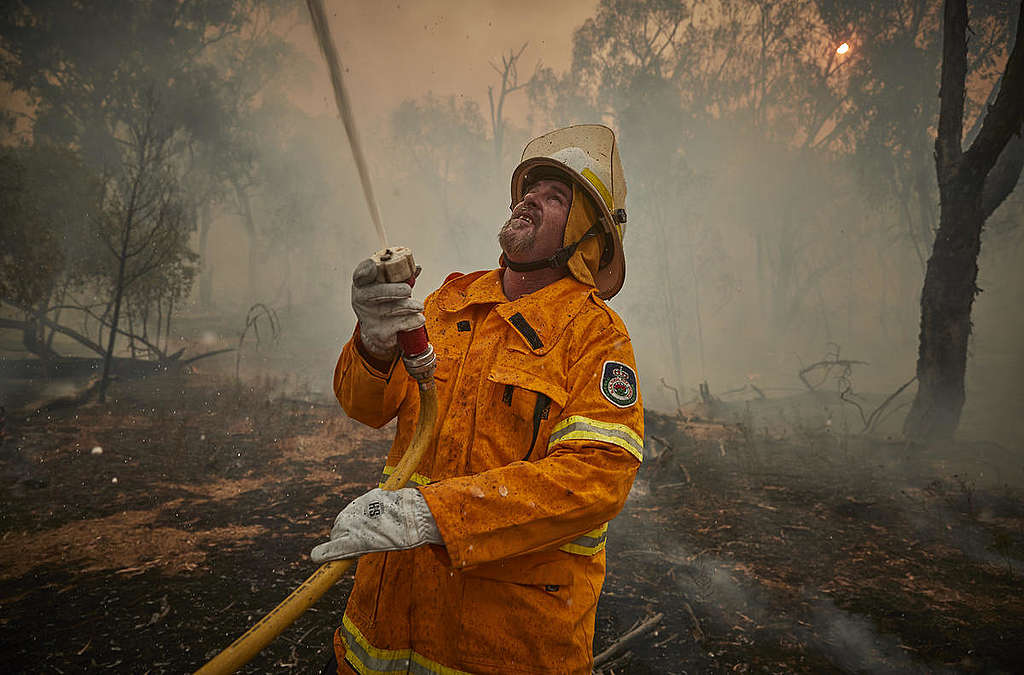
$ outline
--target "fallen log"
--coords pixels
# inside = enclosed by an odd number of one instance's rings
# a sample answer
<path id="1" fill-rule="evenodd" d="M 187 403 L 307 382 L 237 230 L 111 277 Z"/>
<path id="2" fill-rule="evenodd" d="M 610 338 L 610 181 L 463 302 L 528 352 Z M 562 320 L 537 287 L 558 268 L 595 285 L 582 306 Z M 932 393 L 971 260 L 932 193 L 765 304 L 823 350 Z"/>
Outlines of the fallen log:
<path id="1" fill-rule="evenodd" d="M 100 355 L 104 354 L 103 348 L 89 338 L 74 330 L 53 322 L 46 317 L 42 317 L 39 322 L 55 331 L 61 333 Z M 23 331 L 29 324 L 28 322 L 4 318 L 0 318 L 0 328 L 5 328 Z"/>

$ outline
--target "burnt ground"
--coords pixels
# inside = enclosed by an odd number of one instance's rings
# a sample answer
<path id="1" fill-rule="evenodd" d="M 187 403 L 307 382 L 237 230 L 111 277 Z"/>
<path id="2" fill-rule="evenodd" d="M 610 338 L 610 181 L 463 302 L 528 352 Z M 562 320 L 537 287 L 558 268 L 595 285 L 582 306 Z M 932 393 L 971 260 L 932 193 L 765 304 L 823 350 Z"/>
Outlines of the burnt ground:
<path id="1" fill-rule="evenodd" d="M 648 413 L 648 456 L 626 508 L 612 524 L 608 546 L 609 573 L 599 611 L 595 651 L 600 653 L 642 619 L 661 612 L 663 619 L 604 669 L 618 673 L 773 672 L 1024 672 L 1024 502 L 1019 491 L 1024 459 L 990 443 L 921 448 L 797 429 L 787 436 L 763 434 L 752 425 L 725 427 Z M 327 533 L 337 509 L 375 483 L 393 430 L 370 430 L 349 421 L 331 401 L 286 399 L 272 380 L 239 390 L 211 376 L 165 375 L 115 384 L 113 401 L 8 416 L 0 458 L 0 666 L 4 672 L 191 672 L 244 631 L 314 570 L 306 554 Z M 245 672 L 319 672 L 351 582 L 345 579 L 246 668 Z"/>

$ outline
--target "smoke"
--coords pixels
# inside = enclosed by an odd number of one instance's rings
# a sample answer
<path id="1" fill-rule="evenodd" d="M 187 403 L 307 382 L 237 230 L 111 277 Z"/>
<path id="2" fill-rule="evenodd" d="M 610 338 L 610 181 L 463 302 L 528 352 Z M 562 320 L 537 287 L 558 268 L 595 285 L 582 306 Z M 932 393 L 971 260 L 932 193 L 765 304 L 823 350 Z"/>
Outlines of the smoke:
<path id="1" fill-rule="evenodd" d="M 713 396 L 754 386 L 770 398 L 782 398 L 805 390 L 796 372 L 838 348 L 842 358 L 864 361 L 849 373 L 850 393 L 881 398 L 911 378 L 915 369 L 923 266 L 910 227 L 920 205 L 893 196 L 893 182 L 879 173 L 877 155 L 804 149 L 792 115 L 777 112 L 753 124 L 740 115 L 698 116 L 705 102 L 694 89 L 680 93 L 656 78 L 638 78 L 594 111 L 618 110 L 613 118 L 566 102 L 587 100 L 595 80 L 573 75 L 570 44 L 592 9 L 565 11 L 544 20 L 545 39 L 512 21 L 490 26 L 504 10 L 490 3 L 471 12 L 349 8 L 334 23 L 375 187 L 391 242 L 411 247 L 423 269 L 416 292 L 426 294 L 451 272 L 495 267 L 499 252 L 495 237 L 508 216 L 508 181 L 526 139 L 564 123 L 606 121 L 617 130 L 627 181 L 626 285 L 610 305 L 622 316 L 632 336 L 645 406 L 674 410 L 676 389 L 683 402 L 696 399 L 698 386 L 706 381 Z M 302 24 L 290 35 L 307 64 L 282 89 L 284 97 L 267 107 L 256 130 L 265 173 L 252 189 L 258 232 L 254 241 L 230 202 L 217 213 L 205 266 L 213 271 L 215 305 L 242 313 L 255 300 L 289 309 L 283 342 L 301 355 L 313 348 L 323 361 L 308 374 L 326 389 L 332 353 L 350 334 L 354 321 L 347 303 L 350 270 L 378 247 L 311 32 Z M 962 433 L 1015 444 L 1024 436 L 1024 393 L 1016 384 L 1024 364 L 1019 345 L 1024 325 L 1014 294 L 1024 280 L 1017 261 L 1022 242 L 1020 190 L 995 214 L 979 260 L 981 293 L 974 308 L 974 348 L 968 368 L 968 397 Z M 550 106 L 526 88 L 507 95 L 501 146 L 495 140 L 487 90 L 500 84 L 490 65 L 528 41 L 518 68 L 521 83 L 529 78 L 537 61 L 550 67 L 545 76 L 559 104 Z M 430 73 L 411 55 L 420 43 L 432 45 Z M 935 181 L 926 143 L 925 175 Z M 897 429 L 903 415 L 895 412 L 888 424 Z M 788 84 L 798 93 L 805 84 L 797 79 Z M 398 41 L 409 49 L 389 49 Z"/>
<path id="2" fill-rule="evenodd" d="M 820 599 L 815 604 L 811 624 L 817 628 L 815 645 L 828 654 L 833 663 L 843 671 L 865 673 L 923 673 L 948 672 L 944 670 L 937 671 L 933 665 L 926 668 L 914 663 L 900 646 L 899 640 L 893 636 L 879 633 L 868 619 L 840 610 L 828 599 Z"/>

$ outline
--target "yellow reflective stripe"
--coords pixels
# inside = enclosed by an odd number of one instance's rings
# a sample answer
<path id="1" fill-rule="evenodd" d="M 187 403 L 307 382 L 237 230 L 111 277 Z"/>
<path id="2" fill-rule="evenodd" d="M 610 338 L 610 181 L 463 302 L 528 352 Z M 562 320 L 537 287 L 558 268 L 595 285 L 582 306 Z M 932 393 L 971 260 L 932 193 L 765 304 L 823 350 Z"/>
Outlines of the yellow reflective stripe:
<path id="1" fill-rule="evenodd" d="M 549 437 L 549 448 L 556 443 L 565 440 L 596 440 L 619 446 L 633 454 L 638 460 L 643 461 L 643 443 L 642 438 L 627 426 L 614 423 L 604 422 L 581 416 L 570 416 L 556 425 Z"/>
<path id="2" fill-rule="evenodd" d="M 440 664 L 410 649 L 389 650 L 373 647 L 351 620 L 346 613 L 342 623 L 347 649 L 346 659 L 363 675 L 388 675 L 400 673 L 412 673 L 426 675 L 471 675 L 466 672 Z"/>
<path id="3" fill-rule="evenodd" d="M 560 550 L 579 555 L 591 556 L 596 554 L 605 548 L 606 541 L 607 537 L 608 523 L 605 523 L 597 528 L 560 547 Z"/>
<path id="4" fill-rule="evenodd" d="M 350 619 L 346 612 L 343 616 L 342 624 L 346 640 L 346 659 L 354 665 L 357 671 L 363 675 L 375 675 L 387 673 L 406 672 L 408 668 L 408 663 L 412 649 L 392 650 L 379 649 L 370 644 Z M 368 660 L 373 665 L 368 665 Z"/>
<path id="5" fill-rule="evenodd" d="M 581 175 L 587 179 L 597 190 L 603 199 L 609 210 L 613 210 L 613 201 L 612 196 L 602 181 L 589 168 L 585 168 L 581 171 Z"/>
<path id="6" fill-rule="evenodd" d="M 416 485 L 424 486 L 430 483 L 432 479 L 420 473 L 414 473 L 407 482 L 405 487 Z M 378 486 L 382 486 L 388 477 L 394 473 L 397 467 L 394 465 L 386 465 L 383 470 L 383 477 Z"/>
<path id="7" fill-rule="evenodd" d="M 642 438 L 626 425 L 601 421 L 578 415 L 573 415 L 559 422 L 553 430 L 552 434 L 556 433 L 561 430 L 575 424 L 584 424 L 609 431 L 614 431 L 623 433 L 630 437 L 638 445 L 642 447 L 643 443 Z"/>

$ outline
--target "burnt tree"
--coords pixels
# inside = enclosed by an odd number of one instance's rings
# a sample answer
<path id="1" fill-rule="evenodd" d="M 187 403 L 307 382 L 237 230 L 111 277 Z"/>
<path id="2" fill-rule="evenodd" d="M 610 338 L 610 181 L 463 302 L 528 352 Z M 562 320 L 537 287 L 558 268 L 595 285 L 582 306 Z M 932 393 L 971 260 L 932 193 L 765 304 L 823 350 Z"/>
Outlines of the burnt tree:
<path id="1" fill-rule="evenodd" d="M 950 438 L 957 428 L 965 399 L 965 374 L 973 300 L 979 290 L 976 285 L 982 228 L 987 218 L 1014 188 L 1024 161 L 1020 139 L 1024 117 L 1024 45 L 1021 38 L 1024 13 L 1018 12 L 1016 35 L 994 102 L 985 112 L 979 133 L 966 151 L 962 146 L 964 116 L 968 21 L 966 0 L 946 0 L 944 9 L 943 48 L 940 93 L 940 111 L 935 153 L 940 199 L 940 221 L 931 256 L 928 260 L 921 300 L 921 317 L 917 373 L 919 389 L 904 425 L 904 435 L 914 441 L 928 441 Z"/>

